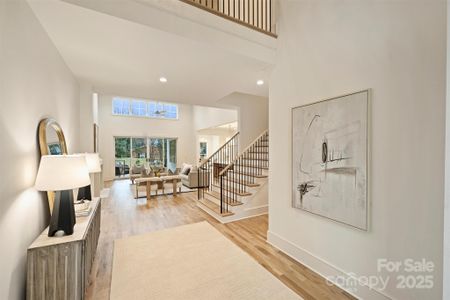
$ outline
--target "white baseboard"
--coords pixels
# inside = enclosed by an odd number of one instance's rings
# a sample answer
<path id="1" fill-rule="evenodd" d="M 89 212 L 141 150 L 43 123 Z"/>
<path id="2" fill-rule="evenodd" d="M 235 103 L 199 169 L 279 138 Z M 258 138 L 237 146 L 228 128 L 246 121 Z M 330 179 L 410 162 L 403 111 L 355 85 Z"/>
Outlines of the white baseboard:
<path id="1" fill-rule="evenodd" d="M 258 216 L 267 214 L 268 212 L 268 206 L 266 205 L 250 208 L 240 211 L 233 215 L 225 217 L 222 217 L 204 205 L 200 202 L 197 202 L 197 206 L 209 214 L 217 220 L 222 223 L 228 223 L 240 220 Z"/>
<path id="2" fill-rule="evenodd" d="M 267 237 L 267 242 L 300 263 L 304 265 L 326 279 L 330 277 L 334 277 L 338 276 L 352 282 L 357 282 L 357 279 L 351 274 L 349 274 L 318 257 L 306 250 L 288 241 L 282 237 L 268 230 Z M 347 290 L 336 282 L 332 282 L 339 286 L 350 294 L 359 299 L 376 300 L 381 300 L 392 299 L 391 297 L 382 292 L 369 287 L 370 286 L 360 284 L 352 290 Z"/>
<path id="3" fill-rule="evenodd" d="M 228 217 L 222 218 L 225 219 L 221 222 L 223 223 L 227 223 L 236 221 L 249 218 L 258 216 L 263 215 L 268 213 L 268 205 L 260 205 L 262 206 L 258 206 L 246 208 L 242 210 L 236 211 L 234 215 Z"/>

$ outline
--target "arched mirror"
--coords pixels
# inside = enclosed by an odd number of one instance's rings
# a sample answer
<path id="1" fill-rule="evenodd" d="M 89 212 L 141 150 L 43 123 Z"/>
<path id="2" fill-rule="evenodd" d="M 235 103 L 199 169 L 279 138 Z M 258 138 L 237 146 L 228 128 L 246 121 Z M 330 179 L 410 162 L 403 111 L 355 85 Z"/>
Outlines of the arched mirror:
<path id="1" fill-rule="evenodd" d="M 51 118 L 46 118 L 40 121 L 38 131 L 39 139 L 39 143 L 41 156 L 46 155 L 57 155 L 68 154 L 67 147 L 63 131 L 59 124 L 55 120 Z M 50 211 L 52 212 L 54 200 L 54 192 L 49 192 L 47 193 Z"/>

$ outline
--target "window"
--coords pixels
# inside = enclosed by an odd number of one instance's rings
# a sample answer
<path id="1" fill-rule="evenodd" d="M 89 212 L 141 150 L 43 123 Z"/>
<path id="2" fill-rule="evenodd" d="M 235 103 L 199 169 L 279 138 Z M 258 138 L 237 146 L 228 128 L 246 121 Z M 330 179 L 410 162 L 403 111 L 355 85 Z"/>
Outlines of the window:
<path id="1" fill-rule="evenodd" d="M 127 137 L 116 137 L 115 140 L 115 176 L 123 176 L 129 173 L 130 164 L 131 160 L 131 138 Z"/>
<path id="2" fill-rule="evenodd" d="M 134 100 L 132 102 L 132 115 L 137 116 L 145 116 L 146 114 L 146 104 L 144 101 Z"/>
<path id="3" fill-rule="evenodd" d="M 158 117 L 157 113 L 158 109 L 157 104 L 156 102 L 149 102 L 148 105 L 148 116 L 151 117 Z"/>
<path id="4" fill-rule="evenodd" d="M 178 119 L 178 105 L 176 104 L 166 103 L 154 101 L 140 100 L 133 100 L 115 97 L 113 99 L 113 115 L 119 115 L 134 116 L 155 118 L 164 119 L 170 119 L 174 120 Z"/>
<path id="5" fill-rule="evenodd" d="M 130 104 L 128 99 L 114 98 L 113 99 L 113 114 L 118 115 L 129 115 L 130 111 Z"/>
<path id="6" fill-rule="evenodd" d="M 170 119 L 177 119 L 178 117 L 178 106 L 173 104 L 164 104 L 165 118 Z"/>
<path id="7" fill-rule="evenodd" d="M 178 119 L 178 105 L 174 104 L 165 103 L 159 102 L 149 102 L 148 105 L 148 116 L 151 117 L 155 118 L 172 119 Z"/>
<path id="8" fill-rule="evenodd" d="M 135 166 L 139 167 L 143 166 L 147 168 L 154 166 L 162 166 L 175 172 L 176 168 L 177 138 L 162 138 L 140 137 L 115 137 L 115 174 L 117 177 L 126 176 L 130 173 L 130 170 Z"/>
<path id="9" fill-rule="evenodd" d="M 146 161 L 147 155 L 147 143 L 146 138 L 132 138 L 131 141 L 132 141 L 131 146 L 131 158 L 132 158 L 131 162 L 132 166 L 134 165 L 139 166 L 143 165 Z"/>

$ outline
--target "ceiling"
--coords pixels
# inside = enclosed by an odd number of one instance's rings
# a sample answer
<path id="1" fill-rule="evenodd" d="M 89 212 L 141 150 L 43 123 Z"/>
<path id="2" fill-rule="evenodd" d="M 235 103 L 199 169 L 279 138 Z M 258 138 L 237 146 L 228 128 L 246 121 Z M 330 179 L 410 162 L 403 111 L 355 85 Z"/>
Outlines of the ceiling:
<path id="1" fill-rule="evenodd" d="M 91 84 L 96 92 L 175 102 L 216 106 L 219 99 L 233 92 L 239 92 L 263 96 L 269 95 L 267 83 L 262 86 L 255 85 L 258 79 L 263 79 L 267 82 L 271 65 L 266 62 L 236 53 L 214 45 L 194 40 L 83 7 L 56 0 L 45 0 L 43 1 L 29 1 L 30 5 L 70 69 L 79 80 Z M 162 75 L 169 81 L 163 84 L 158 80 Z"/>

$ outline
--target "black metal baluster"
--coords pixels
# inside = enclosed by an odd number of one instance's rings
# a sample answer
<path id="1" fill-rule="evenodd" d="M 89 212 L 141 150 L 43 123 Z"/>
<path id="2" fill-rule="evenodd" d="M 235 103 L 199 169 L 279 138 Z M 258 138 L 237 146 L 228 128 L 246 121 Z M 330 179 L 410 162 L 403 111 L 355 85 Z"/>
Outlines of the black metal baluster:
<path id="1" fill-rule="evenodd" d="M 202 178 L 203 174 L 203 169 L 201 169 L 205 166 L 201 164 L 199 167 L 197 177 L 197 181 L 198 179 L 199 183 Z M 199 186 L 198 191 L 198 200 L 199 200 L 203 197 L 202 190 Z"/>
<path id="2" fill-rule="evenodd" d="M 267 0 L 269 1 L 269 32 L 272 32 L 272 2 L 271 0 Z"/>
<path id="3" fill-rule="evenodd" d="M 238 0 L 238 19 L 241 20 L 241 13 L 240 15 L 241 4 L 240 0 Z"/>

